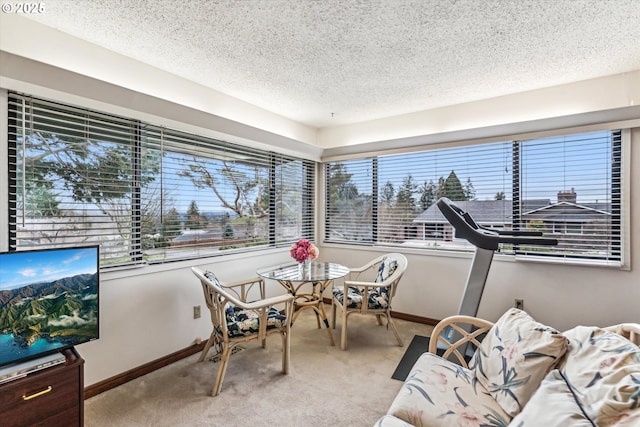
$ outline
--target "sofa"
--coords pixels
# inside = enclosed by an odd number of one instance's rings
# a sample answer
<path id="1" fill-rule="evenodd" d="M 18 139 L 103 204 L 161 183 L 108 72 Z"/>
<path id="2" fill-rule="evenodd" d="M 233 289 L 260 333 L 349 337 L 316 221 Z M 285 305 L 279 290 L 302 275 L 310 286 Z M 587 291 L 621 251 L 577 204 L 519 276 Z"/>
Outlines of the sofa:
<path id="1" fill-rule="evenodd" d="M 375 427 L 425 426 L 512 426 L 519 427 L 546 426 L 640 426 L 640 324 L 632 323 L 603 328 L 581 326 L 562 332 L 538 322 L 525 312 L 514 308 L 507 311 L 495 324 L 482 319 L 466 316 L 453 316 L 442 321 L 434 328 L 428 351 L 419 357 L 387 411 L 376 423 Z"/>

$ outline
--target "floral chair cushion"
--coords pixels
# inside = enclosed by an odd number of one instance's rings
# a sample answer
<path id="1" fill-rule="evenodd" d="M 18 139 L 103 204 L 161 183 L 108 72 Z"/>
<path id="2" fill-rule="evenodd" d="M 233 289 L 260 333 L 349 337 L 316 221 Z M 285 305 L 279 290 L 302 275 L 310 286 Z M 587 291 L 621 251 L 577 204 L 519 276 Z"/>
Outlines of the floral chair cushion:
<path id="1" fill-rule="evenodd" d="M 227 303 L 225 307 L 225 315 L 229 337 L 240 337 L 255 334 L 259 332 L 259 325 L 260 315 L 259 311 L 253 310 L 246 310 L 231 303 Z M 286 320 L 286 316 L 282 315 L 277 309 L 269 306 L 267 316 L 267 329 L 279 328 L 285 325 Z M 213 272 L 207 271 L 203 274 L 216 286 L 221 287 L 219 280 Z M 217 331 L 221 333 L 219 326 Z"/>
<path id="2" fill-rule="evenodd" d="M 219 280 L 215 274 L 213 272 L 209 271 L 205 271 L 204 274 L 214 285 L 220 288 L 222 288 L 222 286 Z"/>
<path id="3" fill-rule="evenodd" d="M 560 372 L 573 391 L 577 404 L 584 408 L 584 412 L 599 426 L 640 426 L 640 348 L 618 334 L 594 327 L 579 326 L 565 333 L 570 342 L 566 360 L 560 367 Z"/>
<path id="4" fill-rule="evenodd" d="M 423 353 L 415 364 L 390 407 L 387 413 L 415 426 L 507 426 L 511 418 L 493 398 L 485 388 L 477 379 L 474 372 L 430 353 Z"/>
<path id="5" fill-rule="evenodd" d="M 388 307 L 389 294 L 388 293 L 388 288 L 373 288 L 369 287 L 368 306 L 369 309 L 384 309 Z M 346 307 L 351 308 L 358 309 L 362 307 L 363 294 L 363 290 L 355 287 L 348 287 L 347 299 L 348 303 Z M 344 304 L 343 288 L 336 288 L 333 289 L 333 294 L 341 304 Z"/>
<path id="6" fill-rule="evenodd" d="M 513 417 L 519 413 L 539 386 L 547 373 L 557 365 L 559 359 L 565 354 L 567 347 L 567 339 L 554 329 L 538 323 L 523 311 L 513 308 L 506 312 L 492 327 L 476 352 L 469 365 L 480 382 L 500 405 L 506 413 Z"/>
<path id="7" fill-rule="evenodd" d="M 236 337 L 257 334 L 259 330 L 259 312 L 255 310 L 247 310 L 234 306 L 229 303 L 226 308 L 226 317 L 229 336 Z M 279 328 L 285 326 L 286 316 L 282 315 L 277 309 L 269 306 L 267 316 L 267 329 Z"/>
<path id="8" fill-rule="evenodd" d="M 389 287 L 379 288 L 370 287 L 368 298 L 368 309 L 386 309 L 389 304 Z M 398 269 L 398 263 L 396 259 L 391 258 L 384 256 L 379 265 L 375 282 L 382 283 L 392 275 Z M 348 308 L 361 309 L 362 305 L 364 290 L 357 287 L 349 287 L 347 294 Z M 333 288 L 333 295 L 337 298 L 340 303 L 344 305 L 343 288 Z"/>

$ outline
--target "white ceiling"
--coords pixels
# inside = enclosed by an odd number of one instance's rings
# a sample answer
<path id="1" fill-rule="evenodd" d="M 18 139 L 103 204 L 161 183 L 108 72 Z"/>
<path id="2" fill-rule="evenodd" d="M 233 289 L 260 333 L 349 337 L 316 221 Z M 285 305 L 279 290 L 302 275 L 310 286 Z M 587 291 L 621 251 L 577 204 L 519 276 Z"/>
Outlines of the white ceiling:
<path id="1" fill-rule="evenodd" d="M 640 0 L 252 0 L 46 0 L 44 13 L 23 16 L 294 120 L 315 127 L 336 126 L 495 97 L 640 69 Z"/>

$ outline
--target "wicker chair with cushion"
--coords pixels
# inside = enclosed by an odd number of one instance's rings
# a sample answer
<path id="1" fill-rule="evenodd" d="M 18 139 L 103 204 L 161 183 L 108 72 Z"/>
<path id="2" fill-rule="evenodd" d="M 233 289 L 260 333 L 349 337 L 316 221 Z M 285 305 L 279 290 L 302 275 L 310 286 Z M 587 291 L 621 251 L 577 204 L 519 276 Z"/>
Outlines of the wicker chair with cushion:
<path id="1" fill-rule="evenodd" d="M 351 269 L 342 286 L 333 286 L 332 318 L 333 328 L 336 328 L 336 314 L 338 307 L 341 311 L 341 348 L 346 351 L 347 345 L 347 322 L 348 316 L 354 313 L 375 315 L 380 326 L 382 324 L 381 317 L 385 317 L 397 340 L 399 347 L 404 345 L 390 314 L 392 300 L 396 293 L 398 284 L 408 265 L 406 257 L 398 253 L 389 253 L 373 260 L 361 267 Z"/>
<path id="2" fill-rule="evenodd" d="M 220 358 L 218 371 L 211 395 L 216 396 L 220 393 L 229 359 L 234 349 L 239 344 L 256 340 L 260 340 L 263 348 L 266 344 L 266 337 L 272 334 L 280 334 L 282 338 L 282 372 L 287 375 L 289 369 L 290 347 L 290 330 L 293 306 L 293 297 L 287 294 L 269 298 L 265 298 L 265 284 L 263 280 L 258 278 L 226 284 L 221 284 L 212 272 L 204 272 L 193 266 L 192 271 L 200 280 L 204 294 L 206 304 L 210 312 L 213 330 L 202 352 L 199 361 L 204 360 L 211 347 L 216 348 Z M 246 302 L 249 293 L 255 286 L 259 289 L 260 299 L 252 302 Z M 275 305 L 284 306 L 281 313 Z"/>

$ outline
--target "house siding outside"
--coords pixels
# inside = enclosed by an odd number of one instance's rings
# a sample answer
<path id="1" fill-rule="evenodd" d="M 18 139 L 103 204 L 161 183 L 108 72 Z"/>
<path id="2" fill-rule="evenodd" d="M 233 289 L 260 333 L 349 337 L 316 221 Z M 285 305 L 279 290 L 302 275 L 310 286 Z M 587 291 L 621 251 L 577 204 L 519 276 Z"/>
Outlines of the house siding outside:
<path id="1" fill-rule="evenodd" d="M 552 203 L 550 199 L 531 199 L 522 201 L 522 226 L 528 229 L 538 229 L 546 236 L 558 239 L 558 248 L 573 250 L 579 253 L 597 254 L 601 252 L 608 253 L 611 245 L 611 207 L 609 203 L 576 203 L 575 192 L 558 192 L 558 202 Z M 485 227 L 502 230 L 510 230 L 514 229 L 512 206 L 513 200 L 470 200 L 452 202 L 471 215 L 477 223 Z M 454 230 L 434 203 L 412 221 L 418 228 L 415 238 L 419 240 L 437 242 L 455 242 Z"/>

